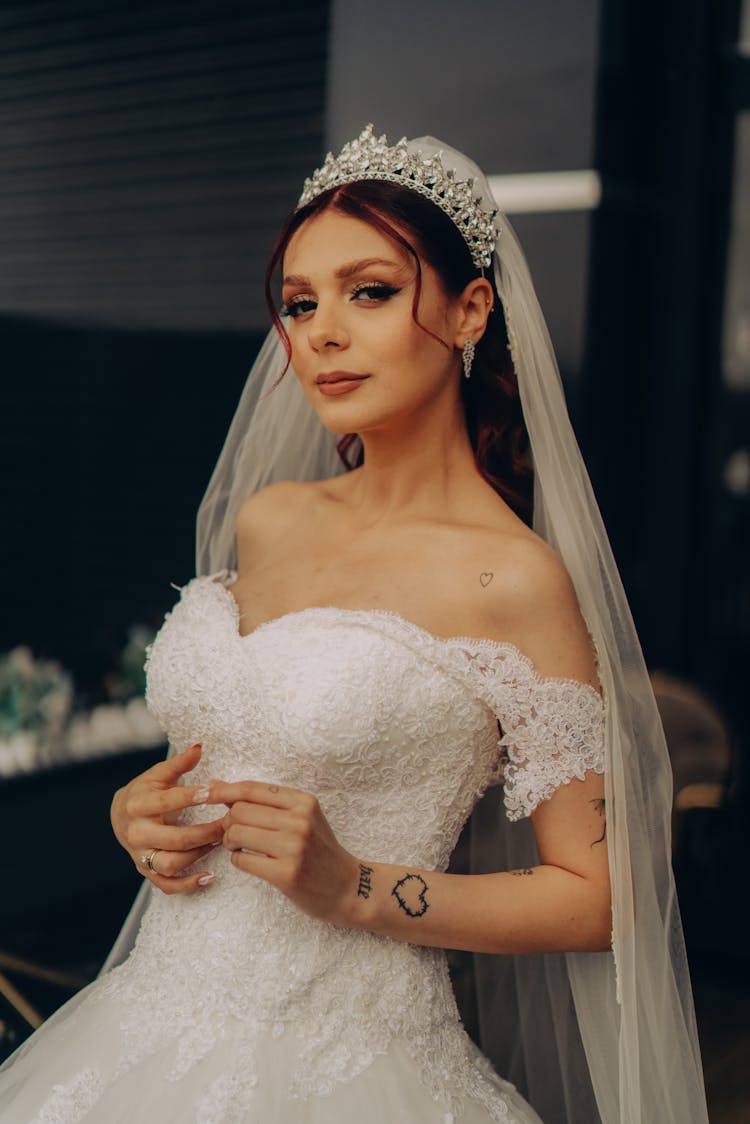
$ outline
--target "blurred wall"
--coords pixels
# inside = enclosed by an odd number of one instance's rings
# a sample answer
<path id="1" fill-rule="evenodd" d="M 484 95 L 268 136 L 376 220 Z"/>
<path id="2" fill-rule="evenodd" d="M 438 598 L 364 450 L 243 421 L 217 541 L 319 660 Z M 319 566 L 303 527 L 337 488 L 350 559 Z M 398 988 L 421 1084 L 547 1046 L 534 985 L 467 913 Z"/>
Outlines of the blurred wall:
<path id="1" fill-rule="evenodd" d="M 323 147 L 328 31 L 327 0 L 181 0 L 64 0 L 54 5 L 8 0 L 0 10 L 0 364 L 0 652 L 21 643 L 62 660 L 91 692 L 112 667 L 131 623 L 157 624 L 176 596 L 169 582 L 182 583 L 193 575 L 194 516 L 267 320 L 263 297 L 264 264 L 279 227 Z"/>
<path id="2" fill-rule="evenodd" d="M 182 0 L 129 0 L 65 0 L 55 5 L 6 0 L 0 12 L 0 131 L 4 142 L 0 174 L 0 309 L 5 312 L 130 328 L 257 329 L 267 324 L 261 287 L 265 262 L 281 221 L 296 199 L 301 176 L 318 160 L 321 144 L 327 40 L 327 2 L 290 0 L 281 7 L 270 0 Z"/>

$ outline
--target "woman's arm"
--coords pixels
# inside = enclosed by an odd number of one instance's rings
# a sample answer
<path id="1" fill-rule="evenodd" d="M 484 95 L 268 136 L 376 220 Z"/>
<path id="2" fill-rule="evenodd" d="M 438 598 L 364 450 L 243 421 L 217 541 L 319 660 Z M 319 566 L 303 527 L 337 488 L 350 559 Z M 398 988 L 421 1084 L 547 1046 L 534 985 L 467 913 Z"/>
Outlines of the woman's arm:
<path id="1" fill-rule="evenodd" d="M 212 782 L 209 802 L 230 805 L 225 821 L 224 845 L 230 852 L 233 865 L 276 886 L 303 911 L 334 924 L 363 929 L 416 944 L 484 952 L 517 953 L 607 949 L 611 933 L 610 898 L 603 801 L 603 777 L 592 773 L 583 781 L 574 780 L 560 788 L 532 814 L 542 863 L 528 872 L 501 872 L 484 875 L 455 875 L 377 862 L 348 853 L 337 841 L 314 796 L 297 790 L 255 782 Z"/>
<path id="2" fill-rule="evenodd" d="M 456 875 L 365 861 L 359 864 L 357 886 L 346 902 L 350 925 L 414 943 L 472 951 L 498 953 L 532 953 L 556 951 L 596 951 L 609 949 L 612 929 L 602 776 L 591 773 L 582 781 L 575 780 L 561 787 L 551 799 L 541 804 L 533 816 L 541 860 L 540 865 L 520 870 L 479 875 Z"/>

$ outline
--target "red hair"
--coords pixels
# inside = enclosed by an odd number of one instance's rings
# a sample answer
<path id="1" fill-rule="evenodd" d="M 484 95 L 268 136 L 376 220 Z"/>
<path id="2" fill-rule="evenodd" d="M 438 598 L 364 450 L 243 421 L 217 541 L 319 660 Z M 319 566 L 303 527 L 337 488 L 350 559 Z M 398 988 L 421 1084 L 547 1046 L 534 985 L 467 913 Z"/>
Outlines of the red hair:
<path id="1" fill-rule="evenodd" d="M 440 208 L 410 189 L 382 181 L 363 181 L 327 190 L 290 216 L 277 239 L 266 270 L 265 295 L 271 319 L 281 337 L 289 361 L 292 348 L 272 294 L 272 282 L 293 234 L 312 216 L 330 209 L 364 221 L 401 246 L 414 260 L 417 273 L 411 313 L 416 324 L 436 339 L 440 338 L 419 322 L 417 312 L 421 291 L 421 257 L 435 269 L 447 294 L 457 297 L 471 280 L 479 276 L 462 235 Z M 461 391 L 467 428 L 479 473 L 523 520 L 530 523 L 533 499 L 533 478 L 528 455 L 529 444 L 501 304 L 491 277 L 495 305 L 482 338 L 477 344 L 470 380 L 461 379 Z M 362 463 L 362 453 L 354 465 L 345 457 L 357 434 L 344 435 L 337 448 L 348 469 Z"/>

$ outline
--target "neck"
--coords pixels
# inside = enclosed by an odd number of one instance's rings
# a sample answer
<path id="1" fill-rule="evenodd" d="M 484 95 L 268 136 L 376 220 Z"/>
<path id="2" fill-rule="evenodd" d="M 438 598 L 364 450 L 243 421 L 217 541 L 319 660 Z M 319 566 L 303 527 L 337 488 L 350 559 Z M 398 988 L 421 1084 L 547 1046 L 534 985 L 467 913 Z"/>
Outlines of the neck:
<path id="1" fill-rule="evenodd" d="M 418 520 L 443 520 L 464 508 L 467 488 L 476 485 L 478 475 L 461 405 L 457 403 L 454 412 L 431 418 L 405 419 L 362 434 L 365 456 L 364 464 L 352 477 L 350 500 L 353 509 L 367 526 Z"/>

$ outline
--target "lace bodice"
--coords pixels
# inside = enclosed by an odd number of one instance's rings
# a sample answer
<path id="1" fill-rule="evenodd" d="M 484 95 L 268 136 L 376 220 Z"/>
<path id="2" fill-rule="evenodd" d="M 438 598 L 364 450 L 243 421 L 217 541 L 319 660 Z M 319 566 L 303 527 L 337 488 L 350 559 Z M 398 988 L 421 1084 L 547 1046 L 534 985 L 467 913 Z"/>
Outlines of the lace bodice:
<path id="1" fill-rule="evenodd" d="M 391 612 L 313 608 L 287 614 L 240 637 L 237 603 L 221 579 L 201 577 L 188 584 L 152 646 L 148 668 L 147 703 L 177 749 L 201 740 L 203 757 L 189 781 L 257 779 L 313 791 L 340 843 L 359 858 L 443 871 L 469 812 L 484 789 L 504 776 L 508 817 L 527 815 L 561 783 L 603 766 L 603 705 L 596 690 L 573 681 L 543 678 L 514 646 L 486 640 L 438 638 Z M 293 1097 L 320 1095 L 361 1072 L 395 1038 L 407 1044 L 429 1089 L 446 1108 L 445 1120 L 459 1119 L 465 1095 L 485 1102 L 494 1120 L 512 1119 L 460 1025 L 443 952 L 323 923 L 300 912 L 278 890 L 233 868 L 221 847 L 200 864 L 220 875 L 204 892 L 190 895 L 153 895 L 131 958 L 105 979 L 104 990 L 123 999 L 123 1071 L 157 1050 L 172 1049 L 168 1077 L 176 1080 L 232 1030 L 240 1039 L 243 1065 L 207 1091 L 196 1117 L 208 1124 L 223 1106 L 249 1104 L 258 1075 L 255 1063 L 257 1035 L 294 1036 L 297 1061 L 287 1094 Z M 216 809 L 193 809 L 185 819 L 215 818 Z"/>

